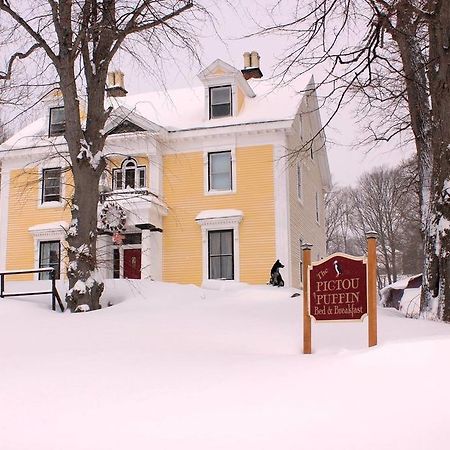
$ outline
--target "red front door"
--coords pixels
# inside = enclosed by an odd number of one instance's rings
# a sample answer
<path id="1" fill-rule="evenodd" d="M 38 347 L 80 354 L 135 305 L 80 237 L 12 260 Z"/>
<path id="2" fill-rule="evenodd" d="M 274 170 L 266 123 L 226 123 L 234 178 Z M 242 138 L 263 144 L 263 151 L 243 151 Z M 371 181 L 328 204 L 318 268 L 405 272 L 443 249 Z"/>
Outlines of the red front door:
<path id="1" fill-rule="evenodd" d="M 123 273 L 124 278 L 135 279 L 141 279 L 141 249 L 124 249 L 123 253 L 124 257 L 124 275 Z"/>

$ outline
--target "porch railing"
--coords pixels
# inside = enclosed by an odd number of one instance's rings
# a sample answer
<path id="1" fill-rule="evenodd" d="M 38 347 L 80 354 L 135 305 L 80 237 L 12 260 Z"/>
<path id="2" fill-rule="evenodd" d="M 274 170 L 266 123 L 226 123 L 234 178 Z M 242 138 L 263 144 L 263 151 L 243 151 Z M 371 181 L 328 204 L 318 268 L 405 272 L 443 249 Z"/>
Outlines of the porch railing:
<path id="1" fill-rule="evenodd" d="M 64 311 L 64 307 L 59 294 L 57 290 L 56 285 L 55 268 L 39 268 L 41 269 L 18 270 L 4 271 L 0 271 L 0 298 L 11 297 L 25 296 L 32 295 L 40 295 L 51 294 L 52 302 L 52 310 L 55 311 L 56 309 L 56 301 L 57 301 L 62 313 Z M 19 292 L 5 292 L 5 277 L 10 275 L 27 274 L 31 273 L 50 273 L 51 288 L 48 290 L 39 291 Z"/>

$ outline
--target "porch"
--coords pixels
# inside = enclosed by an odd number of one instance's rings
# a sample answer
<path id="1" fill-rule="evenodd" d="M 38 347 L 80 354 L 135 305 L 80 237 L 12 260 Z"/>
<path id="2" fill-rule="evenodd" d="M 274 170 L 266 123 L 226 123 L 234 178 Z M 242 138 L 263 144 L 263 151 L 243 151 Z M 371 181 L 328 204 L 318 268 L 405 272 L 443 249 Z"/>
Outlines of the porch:
<path id="1" fill-rule="evenodd" d="M 99 210 L 98 226 L 97 257 L 99 270 L 104 278 L 121 278 L 162 280 L 162 220 L 168 211 L 166 206 L 160 198 L 147 189 L 125 189 L 102 194 Z"/>

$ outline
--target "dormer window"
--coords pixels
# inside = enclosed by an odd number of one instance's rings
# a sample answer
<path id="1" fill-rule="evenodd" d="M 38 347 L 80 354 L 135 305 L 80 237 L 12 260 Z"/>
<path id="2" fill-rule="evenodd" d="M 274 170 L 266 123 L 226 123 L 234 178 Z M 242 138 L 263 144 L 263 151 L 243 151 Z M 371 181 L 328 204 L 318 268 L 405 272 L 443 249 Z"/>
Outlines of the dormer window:
<path id="1" fill-rule="evenodd" d="M 65 134 L 65 116 L 64 107 L 57 107 L 53 108 L 50 108 L 49 125 L 49 136 L 59 136 Z"/>
<path id="2" fill-rule="evenodd" d="M 121 168 L 113 170 L 113 190 L 130 189 L 140 189 L 146 187 L 146 170 L 145 166 L 138 166 L 135 160 L 130 158 L 124 161 Z"/>
<path id="3" fill-rule="evenodd" d="M 213 118 L 228 117 L 232 115 L 232 105 L 231 86 L 210 87 L 209 91 L 210 107 L 210 118 L 213 119 Z"/>
<path id="4" fill-rule="evenodd" d="M 254 98 L 256 95 L 249 84 L 244 77 L 241 71 L 233 67 L 219 59 L 218 59 L 200 72 L 198 76 L 205 89 L 204 94 L 204 114 L 203 116 L 205 120 L 236 116 L 245 108 L 246 98 Z"/>

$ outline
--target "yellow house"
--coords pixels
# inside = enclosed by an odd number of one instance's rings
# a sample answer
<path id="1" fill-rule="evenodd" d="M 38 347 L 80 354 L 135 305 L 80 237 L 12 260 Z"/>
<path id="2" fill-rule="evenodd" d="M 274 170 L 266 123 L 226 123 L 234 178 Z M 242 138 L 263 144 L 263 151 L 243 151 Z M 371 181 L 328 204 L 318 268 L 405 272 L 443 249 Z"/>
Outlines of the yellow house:
<path id="1" fill-rule="evenodd" d="M 148 278 L 173 282 L 202 284 L 211 279 L 233 280 L 251 283 L 267 283 L 272 264 L 278 259 L 286 266 L 281 272 L 287 286 L 301 286 L 301 244 L 307 242 L 314 244 L 313 258 L 325 257 L 324 194 L 330 188 L 330 174 L 313 78 L 307 78 L 296 90 L 290 86 L 276 87 L 262 78 L 257 52 L 244 54 L 244 69 L 239 70 L 220 60 L 215 61 L 198 75 L 200 82 L 196 87 L 128 96 L 121 72 L 110 73 L 106 105 L 113 110 L 104 131 L 107 136 L 105 151 L 110 164 L 99 185 L 102 193 L 98 222 L 98 268 L 106 278 Z M 71 176 L 64 137 L 64 106 L 57 92 L 45 98 L 42 107 L 42 116 L 0 146 L 1 182 L 0 205 L 0 270 L 26 269 L 51 266 L 65 278 L 64 250 L 66 233 L 70 233 Z M 313 145 L 295 152 L 314 137 Z"/>

